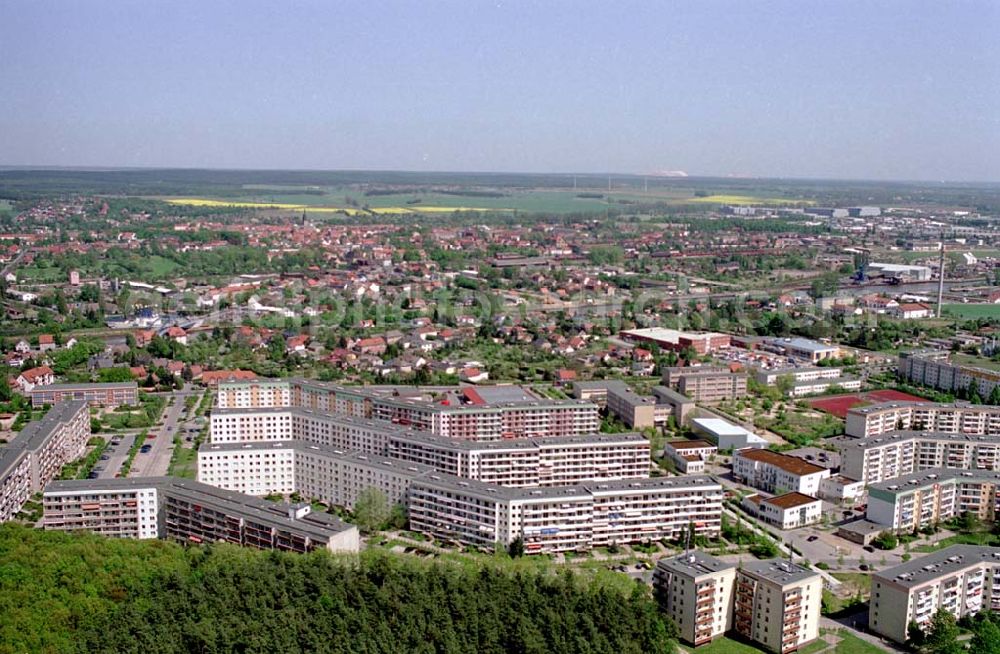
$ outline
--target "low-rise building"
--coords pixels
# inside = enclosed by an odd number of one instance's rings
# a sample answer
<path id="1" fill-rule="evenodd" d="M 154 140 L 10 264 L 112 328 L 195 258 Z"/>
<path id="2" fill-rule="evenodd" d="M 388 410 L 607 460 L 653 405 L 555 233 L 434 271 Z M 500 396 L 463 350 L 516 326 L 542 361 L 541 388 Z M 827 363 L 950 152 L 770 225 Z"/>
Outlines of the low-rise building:
<path id="1" fill-rule="evenodd" d="M 112 408 L 120 406 L 135 406 L 139 404 L 138 387 L 137 382 L 112 382 L 108 383 L 52 384 L 44 386 L 37 386 L 30 391 L 31 402 L 34 407 L 39 407 L 47 404 L 52 405 L 62 402 L 71 401 L 82 401 L 92 405 Z"/>
<path id="2" fill-rule="evenodd" d="M 865 487 L 864 482 L 839 474 L 820 480 L 819 497 L 834 503 L 854 505 L 863 495 Z"/>
<path id="3" fill-rule="evenodd" d="M 975 615 L 982 611 L 1000 611 L 1000 552 L 997 548 L 966 545 L 955 545 L 873 574 L 869 610 L 869 627 L 875 632 L 900 643 L 907 643 L 909 625 L 913 622 L 924 630 L 928 628 L 934 614 L 941 608 L 958 618 Z"/>
<path id="4" fill-rule="evenodd" d="M 842 376 L 842 368 L 831 366 L 827 367 L 806 366 L 802 367 L 793 367 L 766 369 L 758 370 L 754 375 L 757 382 L 770 386 L 777 385 L 779 379 L 786 378 L 793 382 L 804 382 L 825 379 L 835 379 Z"/>
<path id="5" fill-rule="evenodd" d="M 706 441 L 698 440 L 668 441 L 664 446 L 664 456 L 673 461 L 678 471 L 683 474 L 700 474 L 704 472 L 707 459 L 715 454 L 719 450 L 716 446 Z"/>
<path id="6" fill-rule="evenodd" d="M 743 506 L 754 515 L 765 522 L 783 529 L 793 529 L 819 523 L 822 517 L 822 503 L 820 499 L 796 492 L 791 492 L 769 498 L 765 498 L 758 495 L 751 495 L 743 499 Z"/>
<path id="7" fill-rule="evenodd" d="M 805 461 L 805 460 L 764 449 L 748 448 L 734 452 L 733 460 L 733 476 L 738 480 L 749 485 L 771 493 L 782 493 L 794 491 L 814 497 L 818 495 L 821 481 L 831 476 L 830 470 Z"/>
<path id="8" fill-rule="evenodd" d="M 768 444 L 766 440 L 745 428 L 731 423 L 720 418 L 696 418 L 691 421 L 692 431 L 697 435 L 705 436 L 718 446 L 719 450 L 736 450 L 748 448 L 766 448 Z"/>
<path id="9" fill-rule="evenodd" d="M 826 378 L 804 381 L 797 381 L 792 383 L 788 391 L 788 396 L 794 398 L 830 392 L 853 392 L 860 391 L 861 387 L 861 382 L 860 378 L 852 377 L 837 377 L 835 378 Z"/>

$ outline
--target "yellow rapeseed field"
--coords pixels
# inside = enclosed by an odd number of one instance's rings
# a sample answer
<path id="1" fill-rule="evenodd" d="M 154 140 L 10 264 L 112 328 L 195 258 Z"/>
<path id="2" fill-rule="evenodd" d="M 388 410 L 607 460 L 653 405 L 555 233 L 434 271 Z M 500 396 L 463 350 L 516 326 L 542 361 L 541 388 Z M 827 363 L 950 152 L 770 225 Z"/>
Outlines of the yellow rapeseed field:
<path id="1" fill-rule="evenodd" d="M 311 205 L 288 203 L 270 203 L 183 197 L 165 200 L 171 204 L 189 206 L 218 207 L 234 207 L 260 209 L 270 209 L 289 210 L 322 213 L 344 213 L 352 216 L 367 213 L 363 210 L 347 207 L 316 206 Z M 415 206 L 411 207 L 370 207 L 370 213 L 392 215 L 416 213 L 448 213 L 460 211 L 504 211 L 504 209 L 495 209 L 468 207 L 451 207 Z"/>

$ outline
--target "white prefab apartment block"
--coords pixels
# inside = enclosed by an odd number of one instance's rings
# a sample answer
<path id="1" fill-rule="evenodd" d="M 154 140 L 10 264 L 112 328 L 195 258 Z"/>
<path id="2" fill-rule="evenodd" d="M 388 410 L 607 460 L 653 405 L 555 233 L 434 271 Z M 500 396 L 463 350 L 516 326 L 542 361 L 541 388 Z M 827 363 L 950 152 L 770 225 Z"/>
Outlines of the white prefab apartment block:
<path id="1" fill-rule="evenodd" d="M 159 504 L 156 485 L 150 483 L 124 486 L 116 480 L 102 486 L 94 480 L 86 484 L 62 484 L 56 481 L 47 487 L 43 496 L 44 528 L 52 530 L 72 531 L 83 530 L 111 537 L 146 539 L 158 538 L 159 532 Z"/>
<path id="2" fill-rule="evenodd" d="M 190 480 L 173 477 L 151 477 L 61 481 L 52 482 L 45 490 L 43 497 L 43 527 L 48 530 L 66 531 L 85 530 L 111 537 L 142 538 L 156 537 L 190 543 L 226 542 L 261 549 L 274 549 L 297 552 L 325 549 L 336 552 L 359 552 L 360 544 L 358 529 L 328 514 L 312 512 L 309 504 L 295 505 L 271 502 Z"/>
<path id="3" fill-rule="evenodd" d="M 942 607 L 957 618 L 974 615 L 984 610 L 1000 611 L 1000 548 L 965 545 L 955 545 L 873 574 L 869 615 L 869 625 L 872 630 L 899 643 L 906 643 L 908 627 L 913 621 L 926 630 L 935 612 Z"/>
<path id="4" fill-rule="evenodd" d="M 28 423 L 10 442 L 0 448 L 0 523 L 10 520 L 19 512 L 26 501 L 57 476 L 63 465 L 83 455 L 90 435 L 90 418 L 86 401 L 67 401 L 53 406 L 42 419 Z"/>
<path id="5" fill-rule="evenodd" d="M 736 574 L 736 566 L 719 560 L 704 552 L 692 551 L 679 556 L 664 558 L 659 561 L 654 572 L 653 582 L 661 604 L 678 628 L 681 639 L 695 646 L 706 644 L 728 632 L 732 628 L 733 596 Z"/>
<path id="6" fill-rule="evenodd" d="M 841 450 L 843 474 L 871 484 L 926 470 L 939 468 L 1000 470 L 1000 435 L 984 435 L 907 431 L 894 431 L 845 445 Z"/>
<path id="7" fill-rule="evenodd" d="M 409 432 L 389 436 L 387 454 L 395 458 L 430 466 L 443 473 L 511 487 L 570 485 L 590 481 L 648 477 L 651 463 L 649 440 L 639 434 L 597 434 L 573 437 L 518 439 L 486 443 L 456 440 L 428 434 Z"/>
<path id="8" fill-rule="evenodd" d="M 552 400 L 518 386 L 466 387 L 426 390 L 417 387 L 389 386 L 354 387 L 296 379 L 287 381 L 257 380 L 219 384 L 217 400 L 218 408 L 302 408 L 342 416 L 372 419 L 452 438 L 481 441 L 515 438 L 581 435 L 599 431 L 598 405 L 583 400 Z"/>
<path id="9" fill-rule="evenodd" d="M 873 484 L 868 487 L 868 499 L 866 518 L 870 521 L 898 531 L 909 531 L 925 527 L 954 517 L 966 512 L 972 513 L 981 519 L 994 520 L 1000 513 L 1000 472 L 990 471 L 968 471 L 948 469 L 935 469 Z"/>
<path id="10" fill-rule="evenodd" d="M 409 495 L 410 528 L 456 544 L 492 548 L 496 543 L 505 547 L 519 537 L 523 538 L 527 553 L 585 550 L 598 546 L 682 537 L 692 524 L 697 534 L 713 537 L 721 531 L 722 488 L 718 483 L 708 477 L 679 477 L 640 479 L 546 488 L 510 488 L 433 473 L 414 480 Z"/>
<path id="11" fill-rule="evenodd" d="M 822 480 L 830 477 L 830 470 L 813 464 L 799 458 L 767 450 L 750 448 L 736 451 L 732 460 L 733 474 L 735 478 L 749 485 L 771 493 L 789 492 L 793 491 L 814 497 L 818 495 Z"/>
<path id="12" fill-rule="evenodd" d="M 1000 435 L 1000 406 L 984 405 L 975 405 L 963 402 L 945 403 L 917 402 L 888 402 L 850 409 L 846 417 L 845 434 L 858 438 L 868 438 L 899 430 L 938 432 L 972 435 Z"/>
<path id="13" fill-rule="evenodd" d="M 822 580 L 819 574 L 784 560 L 769 560 L 745 562 L 737 569 L 733 619 L 734 628 L 737 633 L 762 645 L 768 650 L 781 654 L 797 650 L 818 637 L 821 606 Z"/>

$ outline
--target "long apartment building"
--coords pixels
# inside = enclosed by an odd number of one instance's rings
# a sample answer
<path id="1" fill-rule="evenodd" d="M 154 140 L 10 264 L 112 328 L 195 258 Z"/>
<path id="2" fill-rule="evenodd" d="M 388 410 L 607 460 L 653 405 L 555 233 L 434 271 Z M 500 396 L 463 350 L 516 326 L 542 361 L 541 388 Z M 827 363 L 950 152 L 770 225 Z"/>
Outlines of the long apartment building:
<path id="1" fill-rule="evenodd" d="M 818 638 L 821 606 L 822 581 L 819 575 L 807 569 L 784 560 L 769 560 L 746 563 L 739 566 L 721 561 L 703 552 L 692 552 L 661 560 L 654 573 L 654 586 L 661 605 L 678 626 L 681 638 L 694 646 L 706 644 L 732 630 L 774 652 L 783 653 L 792 652 Z"/>
<path id="2" fill-rule="evenodd" d="M 1000 435 L 976 435 L 934 432 L 895 431 L 849 443 L 841 448 L 842 471 L 846 476 L 871 484 L 926 470 L 938 468 L 1000 470 Z"/>
<path id="3" fill-rule="evenodd" d="M 436 472 L 432 467 L 370 453 L 345 451 L 328 446 L 295 441 L 275 441 L 247 443 L 205 444 L 198 451 L 198 481 L 225 489 L 257 496 L 298 493 L 305 497 L 352 510 L 360 494 L 368 488 L 375 488 L 383 492 L 391 504 L 405 503 L 410 485 L 416 477 Z"/>
<path id="4" fill-rule="evenodd" d="M 1000 611 L 1000 548 L 966 545 L 955 545 L 873 574 L 869 612 L 869 625 L 872 630 L 899 643 L 907 642 L 909 625 L 914 622 L 926 631 L 936 611 L 943 608 L 959 619 L 985 610 Z"/>
<path id="5" fill-rule="evenodd" d="M 637 433 L 607 434 L 551 438 L 516 439 L 486 443 L 456 440 L 428 434 L 409 432 L 389 436 L 387 454 L 394 458 L 426 465 L 446 474 L 512 487 L 569 485 L 589 481 L 648 477 L 651 465 L 649 440 Z"/>
<path id="6" fill-rule="evenodd" d="M 107 383 L 55 384 L 34 387 L 30 392 L 32 406 L 37 407 L 71 401 L 82 401 L 92 405 L 105 407 L 134 406 L 139 405 L 138 386 L 137 382 L 111 382 Z"/>
<path id="7" fill-rule="evenodd" d="M 795 651 L 818 638 L 823 584 L 819 574 L 785 560 L 768 560 L 745 562 L 737 569 L 734 592 L 733 626 L 736 633 L 761 645 L 770 651 L 782 654 Z"/>
<path id="8" fill-rule="evenodd" d="M 667 477 L 598 482 L 569 486 L 524 488 L 511 488 L 436 473 L 413 480 L 409 497 L 410 528 L 459 545 L 492 549 L 498 544 L 503 547 L 522 537 L 527 553 L 585 550 L 595 547 L 685 536 L 692 524 L 696 534 L 715 538 L 721 531 L 722 487 L 710 477 Z"/>
<path id="9" fill-rule="evenodd" d="M 209 438 L 210 442 L 218 444 L 286 440 L 294 439 L 334 447 L 340 449 L 384 454 L 388 446 L 389 437 L 393 435 L 421 433 L 381 421 L 343 416 L 310 409 L 282 407 L 259 409 L 216 409 L 212 412 Z"/>
<path id="10" fill-rule="evenodd" d="M 357 528 L 325 513 L 313 513 L 309 505 L 292 505 L 267 501 L 190 480 L 170 477 L 58 481 L 49 484 L 43 495 L 44 529 L 66 531 L 84 530 L 111 537 L 130 538 L 161 538 L 194 544 L 224 542 L 261 549 L 273 549 L 297 552 L 325 549 L 336 552 L 358 552 L 361 545 Z"/>
<path id="11" fill-rule="evenodd" d="M 868 438 L 899 430 L 927 431 L 979 435 L 1000 435 L 1000 406 L 984 405 L 975 405 L 963 402 L 945 403 L 917 402 L 888 402 L 849 409 L 846 419 L 845 434 L 858 438 Z"/>
<path id="12" fill-rule="evenodd" d="M 742 397 L 747 394 L 748 374 L 733 372 L 727 368 L 702 366 L 700 367 L 671 367 L 664 370 L 662 380 L 664 386 L 673 389 L 698 402 L 711 403 Z"/>
<path id="13" fill-rule="evenodd" d="M 1000 472 L 980 470 L 972 471 L 940 468 L 911 474 L 894 479 L 873 484 L 868 487 L 868 499 L 866 518 L 870 521 L 898 531 L 910 531 L 945 521 L 966 512 L 985 520 L 995 520 L 1000 508 Z"/>
<path id="14" fill-rule="evenodd" d="M 967 391 L 973 384 L 981 397 L 987 398 L 1000 381 L 1000 372 L 976 366 L 950 362 L 951 352 L 936 350 L 922 350 L 913 352 L 901 353 L 897 359 L 897 371 L 900 376 L 916 384 L 950 392 Z"/>
<path id="15" fill-rule="evenodd" d="M 219 384 L 217 407 L 250 409 L 280 407 L 306 408 L 338 415 L 377 420 L 453 438 L 484 441 L 523 437 L 579 435 L 596 432 L 599 426 L 598 405 L 582 400 L 555 400 L 541 396 L 519 386 L 461 387 L 415 387 L 393 386 L 352 387 L 298 379 L 285 381 L 257 380 Z"/>
<path id="16" fill-rule="evenodd" d="M 772 493 L 779 493 L 792 491 L 815 497 L 819 495 L 821 483 L 831 475 L 830 470 L 796 457 L 783 454 L 765 449 L 748 448 L 735 451 L 732 461 L 733 474 L 736 479 L 756 488 Z"/>
<path id="17" fill-rule="evenodd" d="M 354 451 L 376 455 L 385 455 L 432 466 L 440 472 L 511 486 L 572 484 L 595 479 L 614 479 L 649 476 L 650 463 L 649 440 L 638 434 L 594 434 L 546 438 L 509 439 L 483 442 L 449 438 L 400 427 L 381 421 L 332 415 L 311 409 L 289 408 L 263 409 L 216 409 L 211 418 L 210 443 L 214 445 L 238 444 L 293 440 L 330 447 L 345 452 Z"/>
<path id="18" fill-rule="evenodd" d="M 51 408 L 42 419 L 27 424 L 22 431 L 0 450 L 0 523 L 11 520 L 34 493 L 40 491 L 57 476 L 63 465 L 83 455 L 90 435 L 89 413 L 86 403 L 75 401 L 62 403 Z"/>

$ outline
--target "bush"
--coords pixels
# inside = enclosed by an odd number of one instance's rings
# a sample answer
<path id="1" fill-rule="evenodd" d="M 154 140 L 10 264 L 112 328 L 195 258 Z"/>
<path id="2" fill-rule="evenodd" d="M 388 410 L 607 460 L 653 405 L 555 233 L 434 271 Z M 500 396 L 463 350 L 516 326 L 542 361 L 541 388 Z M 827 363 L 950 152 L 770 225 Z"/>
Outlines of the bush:
<path id="1" fill-rule="evenodd" d="M 895 534 L 889 531 L 882 531 L 872 542 L 873 546 L 881 550 L 891 550 L 895 548 L 900 544 Z"/>

